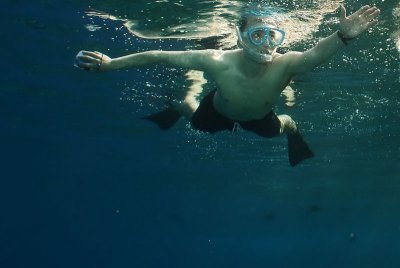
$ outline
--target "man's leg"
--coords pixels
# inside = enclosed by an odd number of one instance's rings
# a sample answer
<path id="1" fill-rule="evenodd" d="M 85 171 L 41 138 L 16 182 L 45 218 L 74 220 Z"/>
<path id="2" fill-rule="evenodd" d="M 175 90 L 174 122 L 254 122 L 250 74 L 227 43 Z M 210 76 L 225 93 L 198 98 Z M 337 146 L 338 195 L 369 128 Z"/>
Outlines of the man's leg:
<path id="1" fill-rule="evenodd" d="M 192 84 L 188 89 L 185 96 L 184 101 L 176 105 L 175 107 L 182 115 L 183 116 L 189 120 L 190 120 L 193 114 L 197 109 L 199 105 L 197 98 L 201 93 L 203 89 L 203 85 L 208 82 L 207 81 L 203 76 L 203 72 L 191 70 L 186 73 L 187 79 L 193 82 L 192 83 Z"/>
<path id="2" fill-rule="evenodd" d="M 278 115 L 278 119 L 279 119 L 281 125 L 280 132 L 281 136 L 283 134 L 292 134 L 296 132 L 297 131 L 297 127 L 295 122 L 290 116 L 286 115 Z"/>
<path id="3" fill-rule="evenodd" d="M 295 96 L 295 91 L 291 87 L 289 84 L 282 92 L 282 94 L 285 98 L 285 105 L 288 107 L 293 107 L 295 104 L 296 99 Z"/>
<path id="4" fill-rule="evenodd" d="M 160 129 L 166 130 L 170 128 L 183 116 L 189 120 L 190 120 L 193 114 L 197 110 L 199 103 L 196 98 L 203 91 L 202 85 L 208 81 L 203 78 L 203 72 L 195 71 L 190 71 L 186 73 L 186 75 L 188 80 L 192 81 L 192 85 L 188 88 L 183 102 L 171 103 L 169 107 L 161 111 L 142 118 L 152 122 L 158 125 Z"/>
<path id="5" fill-rule="evenodd" d="M 306 142 L 305 142 L 298 129 L 295 122 L 290 116 L 286 115 L 279 115 L 278 118 L 280 120 L 281 126 L 280 130 L 280 134 L 287 134 L 288 142 L 288 149 L 289 161 L 292 167 L 306 159 L 314 156 L 314 153 L 310 149 Z"/>

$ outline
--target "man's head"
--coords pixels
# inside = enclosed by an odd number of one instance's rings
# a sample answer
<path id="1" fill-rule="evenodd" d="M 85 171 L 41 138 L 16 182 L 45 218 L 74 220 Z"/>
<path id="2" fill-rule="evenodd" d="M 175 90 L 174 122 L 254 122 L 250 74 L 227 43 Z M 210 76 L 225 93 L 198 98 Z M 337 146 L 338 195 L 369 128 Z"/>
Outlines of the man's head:
<path id="1" fill-rule="evenodd" d="M 236 29 L 238 37 L 238 44 L 250 58 L 259 63 L 263 63 L 272 61 L 272 56 L 278 46 L 282 44 L 285 36 L 285 32 L 277 27 L 275 22 L 270 17 L 267 13 L 254 10 L 247 10 L 240 19 L 237 25 Z"/>

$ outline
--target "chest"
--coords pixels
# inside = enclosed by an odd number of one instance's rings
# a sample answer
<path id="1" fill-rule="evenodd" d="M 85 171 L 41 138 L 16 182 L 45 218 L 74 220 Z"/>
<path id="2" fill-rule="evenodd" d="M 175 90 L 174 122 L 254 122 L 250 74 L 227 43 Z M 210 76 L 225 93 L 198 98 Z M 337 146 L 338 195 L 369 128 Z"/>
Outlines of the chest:
<path id="1" fill-rule="evenodd" d="M 215 79 L 221 96 L 225 101 L 239 104 L 253 106 L 261 106 L 270 104 L 275 102 L 278 97 L 287 84 L 284 74 L 275 68 L 258 75 L 246 75 L 240 72 L 237 69 L 233 68 L 222 72 Z"/>

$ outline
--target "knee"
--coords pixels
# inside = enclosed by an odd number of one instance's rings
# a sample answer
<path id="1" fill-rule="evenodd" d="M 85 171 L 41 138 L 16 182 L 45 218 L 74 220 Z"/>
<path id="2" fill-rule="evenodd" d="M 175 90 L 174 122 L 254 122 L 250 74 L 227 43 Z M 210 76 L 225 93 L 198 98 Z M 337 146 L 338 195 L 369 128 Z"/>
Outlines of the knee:
<path id="1" fill-rule="evenodd" d="M 279 115 L 278 117 L 280 121 L 281 125 L 280 130 L 280 134 L 285 134 L 283 133 L 289 134 L 293 133 L 297 131 L 297 127 L 295 122 L 290 116 L 286 115 Z"/>
<path id="2" fill-rule="evenodd" d="M 189 103 L 185 101 L 184 101 L 182 102 L 181 102 L 177 105 L 175 107 L 183 116 L 189 120 L 193 117 L 192 116 L 197 109 L 198 108 L 198 104 Z"/>

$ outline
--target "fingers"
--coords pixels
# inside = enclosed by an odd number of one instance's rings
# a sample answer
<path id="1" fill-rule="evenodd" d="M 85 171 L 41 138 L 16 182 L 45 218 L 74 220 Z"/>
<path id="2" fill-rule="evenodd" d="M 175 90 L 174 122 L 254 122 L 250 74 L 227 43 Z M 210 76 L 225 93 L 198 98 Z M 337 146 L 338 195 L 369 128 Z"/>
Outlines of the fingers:
<path id="1" fill-rule="evenodd" d="M 345 19 L 346 17 L 346 9 L 342 4 L 340 7 L 340 19 L 341 21 Z"/>
<path id="2" fill-rule="evenodd" d="M 83 54 L 86 55 L 96 58 L 101 58 L 102 53 L 101 53 L 97 51 L 82 51 Z"/>
<path id="3" fill-rule="evenodd" d="M 100 67 L 101 67 L 100 63 L 90 63 L 80 62 L 78 65 L 78 67 L 87 71 L 95 71 L 95 72 L 99 71 Z"/>
<path id="4" fill-rule="evenodd" d="M 98 71 L 101 65 L 102 57 L 103 54 L 99 52 L 95 51 L 94 52 L 88 51 L 82 51 L 77 55 L 76 59 L 75 64 L 76 67 L 81 68 L 88 71 Z"/>
<path id="5" fill-rule="evenodd" d="M 367 28 L 369 28 L 375 26 L 378 22 L 378 20 L 373 20 L 367 23 Z"/>
<path id="6" fill-rule="evenodd" d="M 96 51 L 97 52 L 82 51 L 82 55 L 78 55 L 77 58 L 80 61 L 86 63 L 93 63 L 97 64 L 101 62 L 102 58 L 102 54 Z"/>
<path id="7" fill-rule="evenodd" d="M 358 11 L 354 13 L 354 15 L 359 16 L 369 9 L 371 7 L 368 5 L 361 7 Z"/>
<path id="8" fill-rule="evenodd" d="M 83 69 L 86 70 L 90 70 L 95 68 L 96 66 L 96 65 L 92 63 L 88 63 L 80 62 L 78 66 L 78 67 Z"/>
<path id="9" fill-rule="evenodd" d="M 372 7 L 364 11 L 365 12 L 361 15 L 363 16 L 367 16 L 365 17 L 369 16 L 377 11 L 378 11 L 380 10 L 376 7 Z"/>
<path id="10" fill-rule="evenodd" d="M 359 16 L 360 18 L 365 20 L 369 22 L 373 20 L 380 14 L 380 10 L 376 7 L 372 7 L 365 9 Z"/>
<path id="11" fill-rule="evenodd" d="M 98 69 L 99 68 L 99 64 L 95 63 L 81 62 L 78 63 L 78 68 L 80 68 L 88 71 L 93 70 L 93 71 Z"/>
<path id="12" fill-rule="evenodd" d="M 375 8 L 372 8 L 366 11 L 363 15 L 367 20 L 371 20 L 375 18 L 380 14 L 380 10 L 378 8 L 374 7 Z"/>
<path id="13" fill-rule="evenodd" d="M 368 5 L 362 7 L 357 11 L 353 14 L 349 16 L 353 18 L 354 19 L 359 18 L 364 19 L 368 21 L 370 21 L 374 19 L 380 14 L 380 10 L 376 7 L 372 7 Z M 346 10 L 344 6 L 342 4 L 341 7 L 341 12 L 340 19 L 342 22 L 345 18 L 346 20 Z"/>
<path id="14" fill-rule="evenodd" d="M 79 55 L 78 60 L 89 63 L 91 62 L 92 63 L 99 63 L 100 61 L 100 59 L 91 57 L 92 56 L 88 56 L 84 55 L 85 56 L 80 56 Z"/>

